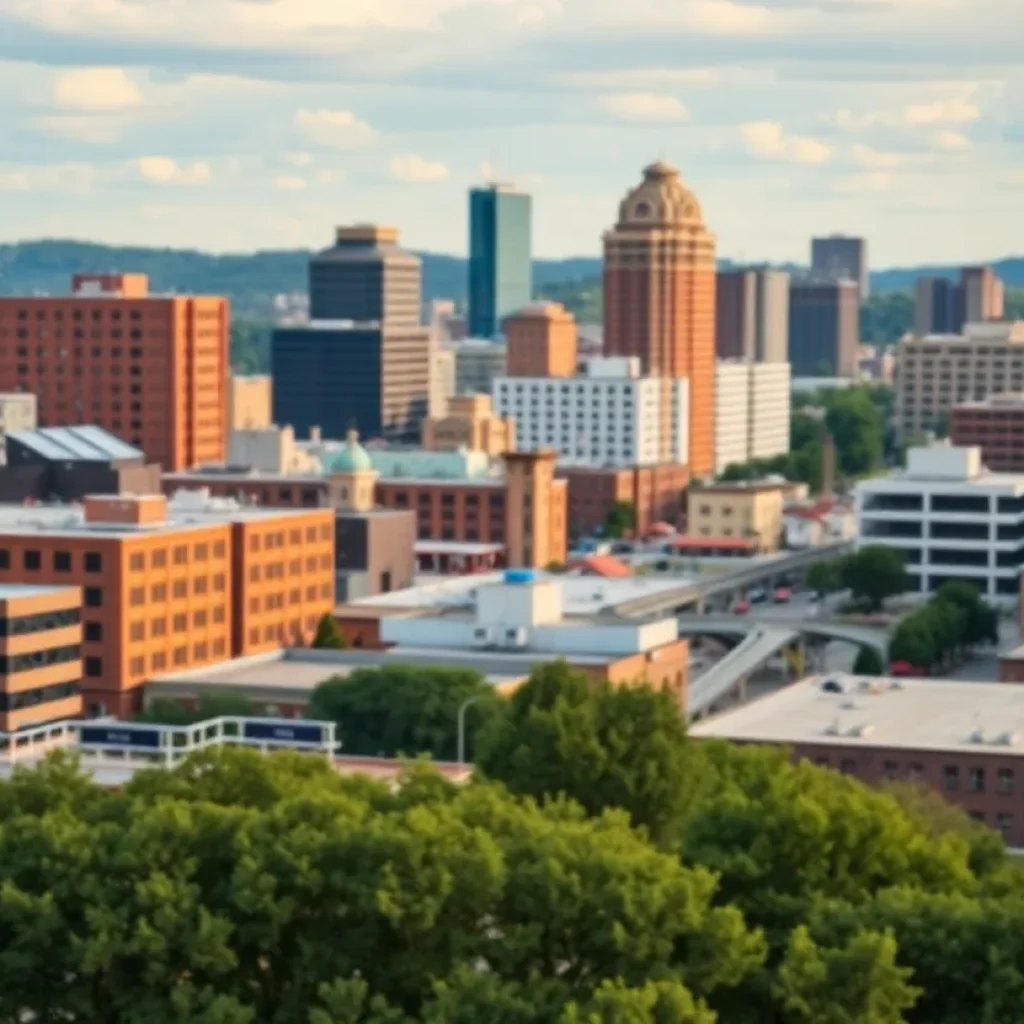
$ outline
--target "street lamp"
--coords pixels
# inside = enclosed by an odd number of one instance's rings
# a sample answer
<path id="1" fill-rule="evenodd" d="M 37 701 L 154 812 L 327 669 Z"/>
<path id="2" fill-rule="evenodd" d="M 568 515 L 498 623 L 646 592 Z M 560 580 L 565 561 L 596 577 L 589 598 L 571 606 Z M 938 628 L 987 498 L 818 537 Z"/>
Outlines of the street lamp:
<path id="1" fill-rule="evenodd" d="M 482 700 L 482 695 L 467 700 L 460 705 L 457 715 L 457 761 L 460 765 L 465 763 L 465 714 L 468 708 Z"/>

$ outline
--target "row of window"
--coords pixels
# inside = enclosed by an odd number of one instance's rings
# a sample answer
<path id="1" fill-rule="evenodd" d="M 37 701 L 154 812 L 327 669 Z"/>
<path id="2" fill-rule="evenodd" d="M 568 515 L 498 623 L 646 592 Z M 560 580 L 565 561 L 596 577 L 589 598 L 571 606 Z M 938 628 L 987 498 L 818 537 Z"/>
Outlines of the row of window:
<path id="1" fill-rule="evenodd" d="M 62 700 L 80 694 L 80 681 L 75 681 L 47 686 L 10 694 L 6 693 L 0 693 L 0 712 L 10 712 Z"/>
<path id="2" fill-rule="evenodd" d="M 0 656 L 0 674 L 9 675 L 55 665 L 78 661 L 81 656 L 81 648 L 78 644 L 61 647 L 51 648 L 45 650 L 14 655 Z"/>
<path id="3" fill-rule="evenodd" d="M 263 580 L 285 579 L 286 570 L 284 561 L 261 566 L 257 565 L 250 566 L 249 577 L 250 582 L 259 582 Z M 330 554 L 320 556 L 311 556 L 305 559 L 305 571 L 328 570 L 332 568 L 333 562 Z M 302 572 L 302 560 L 296 559 L 290 562 L 286 572 L 294 576 Z"/>
<path id="4" fill-rule="evenodd" d="M 282 530 L 266 534 L 253 533 L 249 539 L 249 551 L 254 552 L 284 548 L 286 544 L 293 545 L 301 543 L 303 538 L 303 530 L 295 528 L 288 531 L 286 540 L 286 532 Z M 333 534 L 333 524 L 324 524 L 319 527 L 310 526 L 305 529 L 305 542 L 315 542 L 318 538 L 325 541 L 330 539 Z"/>
<path id="5" fill-rule="evenodd" d="M 18 636 L 68 627 L 78 624 L 81 619 L 80 610 L 76 608 L 8 618 L 0 618 L 0 636 Z"/>
<path id="6" fill-rule="evenodd" d="M 988 779 L 986 768 L 977 766 L 969 767 L 964 773 L 959 765 L 947 764 L 942 768 L 942 789 L 947 792 L 961 792 L 961 782 L 966 777 L 966 791 L 973 793 L 985 793 Z M 911 762 L 901 769 L 901 765 L 896 760 L 886 760 L 883 764 L 883 773 L 886 779 L 893 780 L 903 777 L 910 781 L 923 781 L 925 777 L 925 766 L 918 762 Z M 1011 768 L 999 768 L 995 774 L 995 792 L 1002 795 L 1012 795 L 1015 791 L 1015 771 Z M 840 761 L 839 769 L 845 774 L 855 774 L 857 770 L 857 761 L 852 758 L 845 758 Z M 828 768 L 831 761 L 826 757 L 816 758 L 815 763 Z"/>

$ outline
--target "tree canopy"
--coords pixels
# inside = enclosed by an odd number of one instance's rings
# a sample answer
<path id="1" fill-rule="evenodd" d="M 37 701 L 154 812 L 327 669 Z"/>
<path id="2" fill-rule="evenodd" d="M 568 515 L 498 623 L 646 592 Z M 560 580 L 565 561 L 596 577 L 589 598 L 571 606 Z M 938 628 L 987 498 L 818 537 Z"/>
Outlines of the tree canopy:
<path id="1" fill-rule="evenodd" d="M 887 598 L 903 593 L 910 589 L 910 580 L 906 570 L 904 556 L 900 550 L 882 545 L 868 545 L 841 559 L 841 578 L 844 585 L 855 597 L 865 599 L 873 610 L 880 609 Z"/>
<path id="2" fill-rule="evenodd" d="M 998 613 L 982 599 L 977 588 L 967 582 L 951 581 L 942 585 L 928 602 L 903 617 L 894 630 L 890 643 L 890 661 L 905 661 L 916 667 L 928 669 L 951 662 L 965 650 L 981 644 L 998 642 Z"/>
<path id="3" fill-rule="evenodd" d="M 343 649 L 347 646 L 345 638 L 335 618 L 329 613 L 325 613 L 319 621 L 311 647 L 321 649 Z"/>

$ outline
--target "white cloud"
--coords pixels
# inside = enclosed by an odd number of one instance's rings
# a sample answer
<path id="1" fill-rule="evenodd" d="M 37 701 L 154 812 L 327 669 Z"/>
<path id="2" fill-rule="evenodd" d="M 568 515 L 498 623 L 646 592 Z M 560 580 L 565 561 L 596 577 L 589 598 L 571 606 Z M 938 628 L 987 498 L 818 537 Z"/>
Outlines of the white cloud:
<path id="1" fill-rule="evenodd" d="M 689 112 L 685 104 L 675 96 L 641 92 L 633 92 L 608 95 L 600 98 L 598 105 L 603 112 L 616 119 L 628 122 L 680 122 L 689 119 Z"/>
<path id="2" fill-rule="evenodd" d="M 54 192 L 74 194 L 82 194 L 90 191 L 98 177 L 96 169 L 89 165 L 77 163 L 0 168 L 0 191 L 19 192 Z"/>
<path id="3" fill-rule="evenodd" d="M 954 152 L 959 151 L 963 152 L 972 149 L 972 142 L 966 136 L 959 132 L 952 130 L 941 130 L 934 135 L 934 144 L 941 150 Z"/>
<path id="4" fill-rule="evenodd" d="M 698 0 L 698 2 L 681 6 L 690 14 L 694 26 L 708 32 L 722 34 L 760 34 L 772 25 L 772 13 L 764 7 L 746 3 L 734 3 L 729 0 Z"/>
<path id="5" fill-rule="evenodd" d="M 148 183 L 163 185 L 199 185 L 208 183 L 212 178 L 210 166 L 204 162 L 181 163 L 167 156 L 150 155 L 133 160 L 132 165 L 140 178 Z"/>
<path id="6" fill-rule="evenodd" d="M 915 125 L 964 124 L 976 121 L 981 117 L 982 111 L 975 103 L 965 99 L 956 98 L 929 103 L 910 105 L 903 109 L 903 119 L 907 124 Z"/>
<path id="7" fill-rule="evenodd" d="M 284 155 L 284 160 L 291 165 L 295 167 L 308 167 L 313 161 L 313 155 L 307 152 L 300 151 L 296 152 L 289 152 Z"/>
<path id="8" fill-rule="evenodd" d="M 294 115 L 294 124 L 309 142 L 321 147 L 345 150 L 354 150 L 364 148 L 375 141 L 377 133 L 368 123 L 359 119 L 350 110 L 318 109 L 301 109 Z"/>
<path id="9" fill-rule="evenodd" d="M 414 153 L 406 153 L 392 158 L 390 162 L 391 177 L 397 181 L 413 183 L 431 183 L 447 180 L 450 172 L 448 167 L 444 162 L 427 160 Z"/>
<path id="10" fill-rule="evenodd" d="M 275 178 L 274 183 L 274 187 L 279 190 L 288 191 L 296 191 L 305 189 L 307 185 L 306 179 L 293 175 L 286 175 Z"/>
<path id="11" fill-rule="evenodd" d="M 747 123 L 741 126 L 741 133 L 748 150 L 752 155 L 762 158 L 792 163 L 816 165 L 826 163 L 832 159 L 832 152 L 830 148 L 817 140 L 807 137 L 787 134 L 781 123 L 769 121 Z"/>
<path id="12" fill-rule="evenodd" d="M 906 164 L 910 158 L 905 154 L 881 151 L 867 145 L 858 143 L 851 146 L 851 155 L 854 162 L 863 167 L 876 170 L 897 168 Z"/>
<path id="13" fill-rule="evenodd" d="M 54 80 L 52 94 L 55 105 L 64 110 L 83 112 L 106 112 L 130 110 L 142 106 L 145 101 L 142 91 L 121 67 L 89 67 L 69 70 L 57 74 Z"/>

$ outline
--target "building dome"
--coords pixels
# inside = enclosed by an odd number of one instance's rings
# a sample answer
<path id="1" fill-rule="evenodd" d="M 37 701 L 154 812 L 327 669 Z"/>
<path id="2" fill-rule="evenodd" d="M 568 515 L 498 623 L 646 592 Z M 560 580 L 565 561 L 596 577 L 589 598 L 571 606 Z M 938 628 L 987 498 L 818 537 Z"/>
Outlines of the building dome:
<path id="1" fill-rule="evenodd" d="M 357 431 L 350 430 L 347 435 L 345 447 L 331 460 L 330 471 L 336 474 L 347 474 L 373 471 L 373 465 L 370 456 L 364 447 L 359 444 Z"/>
<path id="2" fill-rule="evenodd" d="M 627 194 L 620 204 L 619 227 L 651 228 L 682 225 L 693 226 L 703 226 L 703 216 L 700 206 L 692 192 L 685 186 L 678 170 L 669 163 L 659 160 L 646 167 L 643 172 L 644 179 L 642 183 Z"/>

